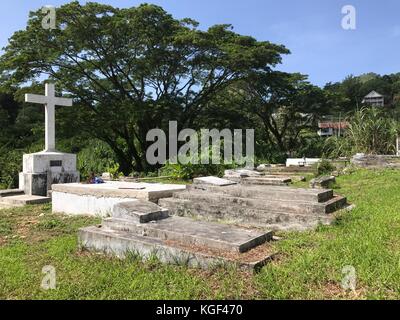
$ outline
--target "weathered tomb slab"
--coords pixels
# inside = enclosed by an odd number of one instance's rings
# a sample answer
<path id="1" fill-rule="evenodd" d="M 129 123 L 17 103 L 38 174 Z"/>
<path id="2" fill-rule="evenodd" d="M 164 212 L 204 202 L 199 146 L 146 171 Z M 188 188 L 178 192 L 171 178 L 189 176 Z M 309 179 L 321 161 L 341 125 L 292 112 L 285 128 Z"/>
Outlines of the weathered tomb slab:
<path id="1" fill-rule="evenodd" d="M 283 211 L 273 210 L 269 210 L 251 207 L 244 207 L 233 204 L 227 205 L 223 205 L 200 202 L 196 202 L 191 200 L 174 198 L 166 198 L 159 201 L 162 206 L 168 208 L 171 215 L 178 216 L 183 216 L 203 219 L 209 221 L 229 223 L 251 228 L 259 228 L 271 230 L 293 230 L 300 231 L 314 228 L 320 224 L 328 225 L 334 220 L 334 216 L 325 214 L 314 214 L 290 213 Z"/>
<path id="2" fill-rule="evenodd" d="M 1 197 L 1 202 L 4 204 L 14 205 L 19 206 L 29 205 L 42 204 L 51 202 L 51 198 L 47 197 L 38 196 L 26 195 L 16 195 L 14 196 L 10 196 L 2 198 Z"/>
<path id="3" fill-rule="evenodd" d="M 254 170 L 246 169 L 235 169 L 231 170 L 225 170 L 224 175 L 227 177 L 234 177 L 238 178 L 243 177 L 257 177 L 261 176 L 261 173 Z"/>
<path id="4" fill-rule="evenodd" d="M 161 184 L 135 183 L 114 181 L 110 181 L 103 184 L 94 185 L 92 184 L 71 184 L 53 185 L 52 197 L 53 207 L 53 212 L 57 212 L 75 215 L 81 215 L 110 216 L 113 208 L 118 203 L 139 200 L 145 200 L 155 202 L 164 197 L 171 197 L 176 192 L 185 191 L 186 185 Z"/>
<path id="5" fill-rule="evenodd" d="M 288 185 L 291 181 L 291 179 L 286 177 L 266 177 L 262 176 L 256 177 L 242 177 L 228 176 L 224 176 L 224 178 L 241 184 L 248 185 L 272 185 L 281 186 Z"/>
<path id="6" fill-rule="evenodd" d="M 188 245 L 201 246 L 216 249 L 243 253 L 272 239 L 272 232 L 263 232 L 256 230 L 240 228 L 223 224 L 212 223 L 203 221 L 196 221 L 190 218 L 178 217 L 170 217 L 165 219 L 154 221 L 151 223 L 135 223 L 122 219 L 118 219 L 114 218 L 103 219 L 103 227 L 111 229 L 131 232 L 149 237 L 161 239 L 167 241 L 174 241 Z"/>
<path id="7" fill-rule="evenodd" d="M 358 167 L 375 169 L 373 168 L 400 168 L 400 157 L 395 155 L 368 155 L 360 153 L 353 156 L 350 163 Z"/>
<path id="8" fill-rule="evenodd" d="M 231 205 L 244 208 L 250 208 L 261 209 L 271 211 L 275 211 L 300 214 L 322 214 L 331 212 L 331 208 L 335 206 L 340 207 L 344 198 L 337 196 L 326 202 L 321 203 L 298 200 L 268 200 L 260 198 L 256 199 L 252 198 L 247 198 L 235 197 L 230 195 L 218 193 L 212 193 L 196 191 L 189 191 L 191 192 L 178 193 L 174 195 L 174 198 L 193 201 L 193 202 L 209 204 L 215 205 L 223 207 Z"/>
<path id="9" fill-rule="evenodd" d="M 235 197 L 271 200 L 294 200 L 316 202 L 322 202 L 327 201 L 333 197 L 333 190 L 306 189 L 302 188 L 294 188 L 287 186 L 274 186 L 264 185 L 260 186 L 256 185 L 247 185 L 244 187 L 240 185 L 236 185 L 221 187 L 209 186 L 192 185 L 187 188 L 188 191 L 194 190 L 207 191 L 213 193 L 219 193 L 231 195 Z"/>
<path id="10" fill-rule="evenodd" d="M 234 185 L 238 183 L 225 179 L 222 179 L 218 177 L 210 176 L 209 177 L 205 177 L 197 178 L 193 179 L 193 183 L 199 185 L 208 185 L 221 186 L 225 186 Z"/>
<path id="11" fill-rule="evenodd" d="M 215 250 L 198 246 L 192 246 L 179 243 L 172 241 L 166 241 L 161 239 L 143 236 L 138 235 L 132 232 L 115 230 L 101 227 L 87 227 L 79 230 L 78 238 L 80 247 L 84 249 L 103 253 L 125 259 L 128 254 L 136 253 L 144 260 L 156 256 L 162 263 L 180 265 L 184 265 L 188 267 L 207 269 L 220 266 L 233 265 L 241 269 L 252 271 L 257 270 L 273 259 L 274 254 L 267 248 L 263 247 L 259 247 L 245 254 L 230 254 L 219 250 Z"/>
<path id="12" fill-rule="evenodd" d="M 11 196 L 22 195 L 24 194 L 24 190 L 18 189 L 8 189 L 6 190 L 0 190 L 0 198 L 7 197 Z"/>
<path id="13" fill-rule="evenodd" d="M 143 223 L 147 223 L 153 221 L 164 219 L 169 217 L 168 210 L 164 209 L 160 207 L 154 203 L 148 201 L 140 200 L 118 203 L 113 207 L 112 217 L 114 218 L 123 219 L 129 222 Z"/>

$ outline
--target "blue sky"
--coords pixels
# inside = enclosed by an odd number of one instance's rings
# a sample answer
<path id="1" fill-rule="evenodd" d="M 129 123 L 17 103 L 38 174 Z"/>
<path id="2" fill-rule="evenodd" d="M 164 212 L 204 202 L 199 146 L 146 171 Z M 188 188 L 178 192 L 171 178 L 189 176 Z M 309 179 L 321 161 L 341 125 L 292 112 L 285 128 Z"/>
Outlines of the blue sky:
<path id="1" fill-rule="evenodd" d="M 146 1 L 126 0 L 99 0 L 99 2 L 121 7 L 135 6 L 143 2 L 154 3 L 160 5 L 177 18 L 190 17 L 200 22 L 200 28 L 205 29 L 214 24 L 231 23 L 234 27 L 236 32 L 253 36 L 259 40 L 267 40 L 287 46 L 293 53 L 283 59 L 283 63 L 278 69 L 290 72 L 300 72 L 308 75 L 311 82 L 320 86 L 330 81 L 340 81 L 350 74 L 356 75 L 368 72 L 384 74 L 400 72 L 400 0 L 394 0 L 246 0 L 150 0 Z M 4 47 L 12 33 L 25 27 L 29 11 L 45 5 L 58 5 L 70 2 L 59 0 L 1 0 L 0 5 L 0 46 Z M 342 15 L 341 10 L 343 5 L 353 5 L 357 11 L 357 30 L 344 30 L 341 26 Z"/>

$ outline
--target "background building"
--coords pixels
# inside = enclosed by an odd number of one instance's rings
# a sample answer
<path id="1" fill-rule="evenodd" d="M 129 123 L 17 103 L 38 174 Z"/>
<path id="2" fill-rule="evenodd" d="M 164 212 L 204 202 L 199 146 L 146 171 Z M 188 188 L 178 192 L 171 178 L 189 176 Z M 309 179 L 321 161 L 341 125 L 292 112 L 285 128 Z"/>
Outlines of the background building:
<path id="1" fill-rule="evenodd" d="M 363 101 L 362 102 L 363 104 L 376 107 L 382 107 L 385 105 L 385 101 L 384 96 L 375 91 L 371 91 L 367 96 L 365 96 Z"/>

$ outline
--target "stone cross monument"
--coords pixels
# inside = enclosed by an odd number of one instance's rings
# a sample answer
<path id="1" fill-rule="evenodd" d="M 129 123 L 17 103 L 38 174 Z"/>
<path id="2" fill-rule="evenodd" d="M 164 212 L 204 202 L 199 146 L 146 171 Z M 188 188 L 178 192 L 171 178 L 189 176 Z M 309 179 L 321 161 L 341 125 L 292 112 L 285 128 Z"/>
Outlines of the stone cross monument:
<path id="1" fill-rule="evenodd" d="M 72 99 L 66 98 L 61 98 L 55 97 L 55 85 L 51 83 L 46 83 L 45 88 L 45 96 L 32 94 L 25 94 L 25 102 L 40 104 L 44 104 L 45 106 L 45 152 L 56 152 L 55 143 L 55 106 L 72 106 Z"/>
<path id="2" fill-rule="evenodd" d="M 25 94 L 25 102 L 32 103 L 41 104 L 45 105 L 45 150 L 38 153 L 24 155 L 23 160 L 23 171 L 20 175 L 19 180 L 19 188 L 25 191 L 27 195 L 47 196 L 52 184 L 79 182 L 80 175 L 76 168 L 76 155 L 72 154 L 62 153 L 56 151 L 55 128 L 55 106 L 72 106 L 72 99 L 55 97 L 55 88 L 54 84 L 46 83 L 45 88 L 45 96 L 32 94 Z"/>

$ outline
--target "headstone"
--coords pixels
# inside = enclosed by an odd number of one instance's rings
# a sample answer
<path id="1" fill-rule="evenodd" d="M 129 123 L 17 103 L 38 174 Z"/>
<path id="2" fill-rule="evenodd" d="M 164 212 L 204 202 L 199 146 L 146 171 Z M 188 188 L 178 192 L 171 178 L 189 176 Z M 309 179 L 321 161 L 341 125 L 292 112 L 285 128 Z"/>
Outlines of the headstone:
<path id="1" fill-rule="evenodd" d="M 80 176 L 76 166 L 76 155 L 72 154 L 63 153 L 56 151 L 55 138 L 55 106 L 72 106 L 72 99 L 62 98 L 55 97 L 55 88 L 54 84 L 46 83 L 45 96 L 30 94 L 26 94 L 25 101 L 30 103 L 45 104 L 45 151 L 32 154 L 27 154 L 23 156 L 23 171 L 19 177 L 19 188 L 24 191 L 26 195 L 46 196 L 52 184 L 79 182 Z"/>

